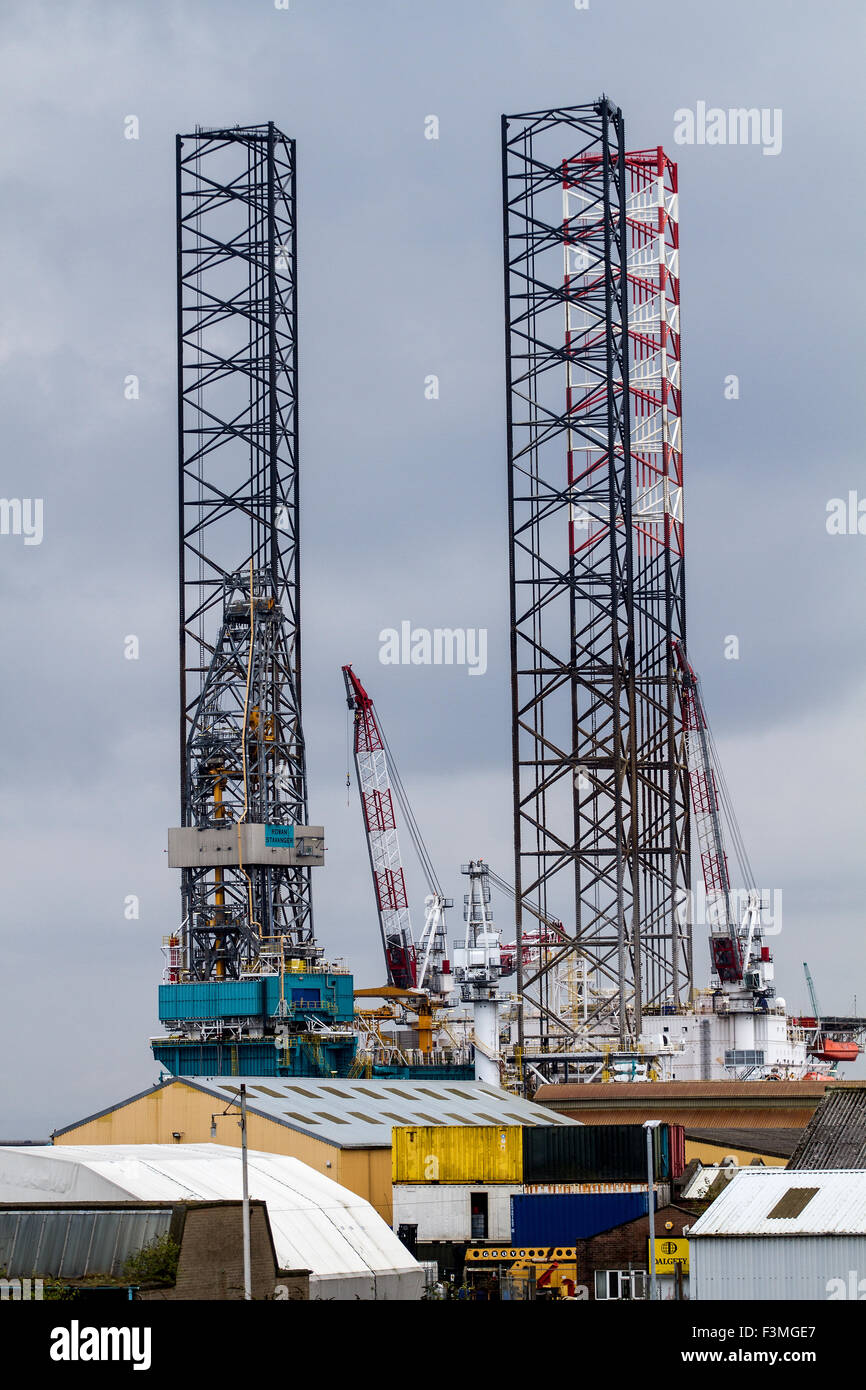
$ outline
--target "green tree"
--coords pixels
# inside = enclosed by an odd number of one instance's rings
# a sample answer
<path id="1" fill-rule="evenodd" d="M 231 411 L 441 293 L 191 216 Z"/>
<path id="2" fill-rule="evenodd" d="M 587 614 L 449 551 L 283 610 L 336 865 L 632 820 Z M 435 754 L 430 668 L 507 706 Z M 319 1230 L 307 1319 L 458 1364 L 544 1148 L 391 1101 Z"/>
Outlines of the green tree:
<path id="1" fill-rule="evenodd" d="M 126 1281 L 146 1287 L 173 1285 L 176 1281 L 180 1246 L 167 1233 L 157 1237 L 137 1252 L 129 1256 L 124 1265 L 123 1274 Z"/>

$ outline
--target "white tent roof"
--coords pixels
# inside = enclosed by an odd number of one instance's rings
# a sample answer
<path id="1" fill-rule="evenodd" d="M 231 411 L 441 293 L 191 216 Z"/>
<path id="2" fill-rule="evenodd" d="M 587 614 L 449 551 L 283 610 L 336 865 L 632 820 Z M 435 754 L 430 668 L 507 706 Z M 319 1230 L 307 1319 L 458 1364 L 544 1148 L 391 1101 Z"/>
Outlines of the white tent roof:
<path id="1" fill-rule="evenodd" d="M 418 1298 L 424 1273 L 370 1203 L 294 1158 L 251 1150 L 248 1155 L 250 1197 L 266 1202 L 279 1268 L 311 1270 L 311 1290 L 323 1297 L 365 1297 Z M 170 1145 L 52 1146 L 0 1147 L 0 1202 L 170 1201 L 240 1200 L 243 1192 L 239 1149 L 215 1144 L 174 1144 Z"/>

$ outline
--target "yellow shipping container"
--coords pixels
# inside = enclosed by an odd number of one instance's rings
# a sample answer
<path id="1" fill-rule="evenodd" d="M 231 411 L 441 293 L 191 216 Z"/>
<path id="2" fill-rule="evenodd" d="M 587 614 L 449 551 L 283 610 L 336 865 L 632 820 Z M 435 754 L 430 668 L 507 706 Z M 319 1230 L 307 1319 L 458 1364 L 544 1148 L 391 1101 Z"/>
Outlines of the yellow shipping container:
<path id="1" fill-rule="evenodd" d="M 521 1183 L 523 1167 L 522 1127 L 491 1125 L 455 1126 L 398 1127 L 392 1131 L 392 1174 L 394 1183 Z"/>

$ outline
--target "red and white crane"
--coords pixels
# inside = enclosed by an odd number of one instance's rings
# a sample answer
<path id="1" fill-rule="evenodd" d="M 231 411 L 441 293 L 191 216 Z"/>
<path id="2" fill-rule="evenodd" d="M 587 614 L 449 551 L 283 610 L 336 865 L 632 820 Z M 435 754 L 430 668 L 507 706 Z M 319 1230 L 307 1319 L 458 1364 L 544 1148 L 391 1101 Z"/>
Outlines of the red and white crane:
<path id="1" fill-rule="evenodd" d="M 349 664 L 343 667 L 348 707 L 354 712 L 354 761 L 385 957 L 388 986 L 405 991 L 424 991 L 442 1000 L 452 988 L 448 958 L 444 911 L 452 902 L 444 896 L 371 699 Z M 397 831 L 395 796 L 400 806 L 428 884 L 423 932 L 417 948 L 413 937 L 407 891 Z"/>
<path id="2" fill-rule="evenodd" d="M 748 881 L 746 906 L 742 923 L 737 920 L 737 906 L 731 883 L 723 832 L 721 797 L 723 786 L 701 697 L 698 679 L 687 659 L 682 643 L 675 641 L 673 645 L 680 676 L 679 688 L 692 806 L 706 894 L 707 921 L 711 928 L 710 945 L 713 969 L 723 984 L 738 985 L 744 981 L 746 970 L 752 972 L 749 984 L 754 985 L 756 968 L 761 986 L 771 974 L 769 950 L 761 948 L 760 896 L 755 887 L 731 806 L 725 806 L 726 816 L 736 839 L 741 868 Z"/>

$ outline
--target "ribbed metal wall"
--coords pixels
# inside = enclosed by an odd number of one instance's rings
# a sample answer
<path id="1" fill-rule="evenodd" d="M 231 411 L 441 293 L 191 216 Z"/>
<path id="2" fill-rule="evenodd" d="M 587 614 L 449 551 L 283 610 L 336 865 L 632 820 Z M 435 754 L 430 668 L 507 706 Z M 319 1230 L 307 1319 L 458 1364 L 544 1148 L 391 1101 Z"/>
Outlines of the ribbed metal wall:
<path id="1" fill-rule="evenodd" d="M 647 1211 L 647 1197 L 645 1193 L 590 1195 L 577 1194 L 533 1196 L 519 1195 L 512 1197 L 511 1239 L 513 1244 L 542 1246 L 573 1245 L 576 1241 L 614 1228 L 645 1215 Z"/>
<path id="2" fill-rule="evenodd" d="M 531 1183 L 606 1181 L 644 1182 L 647 1177 L 646 1132 L 641 1126 L 630 1125 L 563 1128 L 552 1126 L 523 1127 L 523 1180 Z M 654 1177 L 667 1180 L 670 1176 L 670 1146 L 666 1126 L 661 1126 L 653 1132 Z"/>
<path id="3" fill-rule="evenodd" d="M 833 1291 L 839 1297 L 839 1290 L 828 1287 L 833 1280 L 841 1280 L 848 1291 L 852 1271 L 856 1287 L 864 1279 L 864 1286 L 858 1297 L 866 1297 L 866 1236 L 816 1236 L 774 1237 L 763 1235 L 759 1237 L 696 1237 L 690 1240 L 691 1295 L 694 1300 L 756 1301 L 828 1301 Z"/>
<path id="4" fill-rule="evenodd" d="M 520 1183 L 522 1179 L 522 1146 L 520 1126 L 459 1126 L 397 1127 L 393 1132 L 393 1183 Z"/>
<path id="5" fill-rule="evenodd" d="M 532 1183 L 647 1182 L 646 1131 L 640 1126 L 481 1126 L 441 1126 L 395 1128 L 393 1182 L 485 1183 L 490 1182 Z M 669 1126 L 663 1125 L 653 1131 L 654 1176 L 657 1181 L 669 1181 L 673 1170 L 681 1173 L 684 1144 L 681 1133 L 672 1140 Z"/>
<path id="6" fill-rule="evenodd" d="M 121 1276 L 127 1259 L 155 1239 L 168 1233 L 173 1213 L 170 1207 L 164 1210 L 112 1211 L 67 1211 L 52 1209 L 33 1211 L 0 1211 L 0 1265 L 6 1277 L 54 1277 L 81 1278 L 91 1275 Z"/>
<path id="7" fill-rule="evenodd" d="M 159 986 L 159 1016 L 162 1023 L 183 1019 L 201 1020 L 215 1018 L 273 1016 L 280 1001 L 280 986 L 278 976 L 265 976 L 258 979 L 218 982 L 195 982 Z M 347 1021 L 353 1017 L 353 976 L 307 972 L 286 976 L 285 1000 L 288 1010 L 320 1015 L 333 1021 Z"/>

